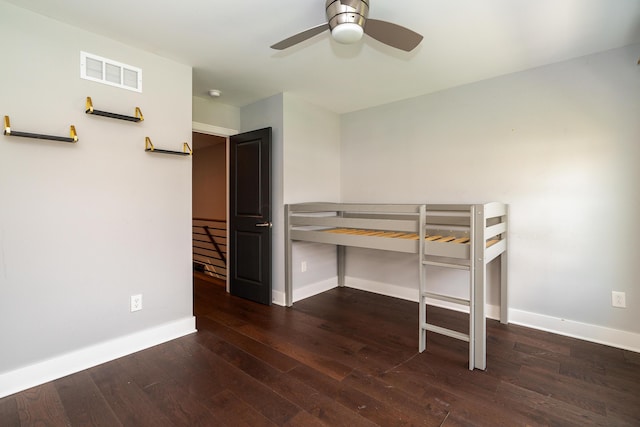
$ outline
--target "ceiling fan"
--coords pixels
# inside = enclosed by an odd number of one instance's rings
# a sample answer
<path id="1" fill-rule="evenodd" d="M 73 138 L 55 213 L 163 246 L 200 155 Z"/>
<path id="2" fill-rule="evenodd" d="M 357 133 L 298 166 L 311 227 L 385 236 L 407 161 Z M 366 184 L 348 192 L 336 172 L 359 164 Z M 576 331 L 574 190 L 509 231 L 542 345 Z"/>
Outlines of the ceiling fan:
<path id="1" fill-rule="evenodd" d="M 308 29 L 272 45 L 272 49 L 283 50 L 308 39 L 328 29 L 330 30 L 333 38 L 340 43 L 347 44 L 355 43 L 361 39 L 364 33 L 385 44 L 408 52 L 414 49 L 422 40 L 423 36 L 402 26 L 385 21 L 373 19 L 368 19 L 369 6 L 370 0 L 326 0 L 326 14 L 328 22 Z"/>

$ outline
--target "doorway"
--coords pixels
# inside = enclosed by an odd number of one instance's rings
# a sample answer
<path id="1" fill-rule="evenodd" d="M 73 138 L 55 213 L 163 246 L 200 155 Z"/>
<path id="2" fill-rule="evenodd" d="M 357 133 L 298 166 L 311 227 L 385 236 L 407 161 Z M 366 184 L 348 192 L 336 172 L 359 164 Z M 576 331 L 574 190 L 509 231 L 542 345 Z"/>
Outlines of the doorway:
<path id="1" fill-rule="evenodd" d="M 228 190 L 227 151 L 228 137 L 197 131 L 194 126 L 192 137 L 193 154 L 192 163 L 192 214 L 193 264 L 194 274 L 211 282 L 223 285 L 229 290 L 227 262 L 228 198 Z"/>
<path id="2" fill-rule="evenodd" d="M 194 122 L 192 130 L 193 157 L 192 168 L 192 186 L 194 257 L 194 269 L 215 277 L 220 277 L 223 270 L 227 293 L 269 305 L 272 297 L 271 258 L 272 237 L 271 228 L 271 160 L 272 130 L 267 128 L 241 133 Z M 206 246 L 204 255 L 195 254 L 196 244 Z M 218 129 L 229 131 L 223 136 L 219 135 Z"/>

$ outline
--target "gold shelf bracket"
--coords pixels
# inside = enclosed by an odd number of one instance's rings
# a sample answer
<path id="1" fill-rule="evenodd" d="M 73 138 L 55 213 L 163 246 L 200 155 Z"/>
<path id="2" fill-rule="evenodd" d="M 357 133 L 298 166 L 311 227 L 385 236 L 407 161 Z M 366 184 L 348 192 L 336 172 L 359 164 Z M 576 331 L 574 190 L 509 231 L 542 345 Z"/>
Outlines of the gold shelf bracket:
<path id="1" fill-rule="evenodd" d="M 155 148 L 149 137 L 145 137 L 145 150 L 150 151 L 154 151 L 155 149 Z"/>
<path id="2" fill-rule="evenodd" d="M 96 115 L 116 119 L 127 121 L 136 122 L 144 121 L 144 117 L 139 107 L 135 107 L 134 116 L 129 116 L 121 114 L 108 112 L 107 111 L 95 110 L 93 106 L 91 97 L 87 97 L 85 107 L 85 114 Z"/>
<path id="3" fill-rule="evenodd" d="M 57 141 L 74 143 L 78 142 L 78 136 L 74 125 L 70 125 L 70 136 L 66 137 L 56 136 L 40 134 L 25 132 L 13 131 L 11 129 L 10 120 L 9 116 L 4 115 L 4 135 L 8 136 L 29 138 L 45 140 L 50 140 Z"/>
<path id="4" fill-rule="evenodd" d="M 151 141 L 150 137 L 145 137 L 145 151 L 150 152 L 168 154 L 186 156 L 192 156 L 192 150 L 187 142 L 183 143 L 182 147 L 183 151 L 177 151 L 160 149 L 156 149 Z"/>

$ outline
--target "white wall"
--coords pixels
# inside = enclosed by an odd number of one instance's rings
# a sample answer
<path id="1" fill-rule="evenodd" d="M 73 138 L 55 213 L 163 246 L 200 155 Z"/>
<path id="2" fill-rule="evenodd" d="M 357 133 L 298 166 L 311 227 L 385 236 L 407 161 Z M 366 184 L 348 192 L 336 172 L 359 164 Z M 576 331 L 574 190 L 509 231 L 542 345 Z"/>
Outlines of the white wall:
<path id="1" fill-rule="evenodd" d="M 181 143 L 191 139 L 191 68 L 0 2 L 0 40 L 4 40 L 0 73 L 2 84 L 0 111 L 11 117 L 12 130 L 66 136 L 72 123 L 77 127 L 80 142 L 73 144 L 0 136 L 0 343 L 0 395 L 10 388 L 11 371 L 52 360 L 62 361 L 69 354 L 79 355 L 83 349 L 109 342 L 122 354 L 130 350 L 120 338 L 186 319 L 193 325 L 191 262 L 191 158 L 144 153 L 144 137 L 149 135 L 157 148 L 181 150 Z M 83 50 L 143 69 L 143 94 L 79 79 L 80 50 Z M 84 114 L 85 97 L 91 96 L 96 109 L 132 115 L 138 105 L 146 118 L 138 124 Z M 143 293 L 143 310 L 132 314 L 128 308 L 130 295 Z M 73 371 L 75 361 L 63 362 Z"/>
<path id="2" fill-rule="evenodd" d="M 510 204 L 510 306 L 515 318 L 553 319 L 600 327 L 600 331 L 625 331 L 640 334 L 640 239 L 640 193 L 637 188 L 640 181 L 640 69 L 636 64 L 640 50 L 637 45 L 511 75 L 342 116 L 342 199 L 351 202 L 426 202 L 430 203 L 503 201 Z M 381 281 L 399 287 L 416 287 L 418 270 L 400 256 L 400 265 L 384 262 L 389 255 L 371 251 L 362 251 L 349 259 L 347 274 L 360 280 Z M 433 270 L 435 286 L 464 286 L 467 277 L 459 271 L 445 275 Z M 628 309 L 611 308 L 611 290 L 626 291 Z M 629 336 L 639 350 L 638 334 Z"/>
<path id="3" fill-rule="evenodd" d="M 192 99 L 193 113 L 193 121 L 206 124 L 234 130 L 240 129 L 240 108 L 230 106 L 212 98 L 206 98 L 194 96 Z"/>

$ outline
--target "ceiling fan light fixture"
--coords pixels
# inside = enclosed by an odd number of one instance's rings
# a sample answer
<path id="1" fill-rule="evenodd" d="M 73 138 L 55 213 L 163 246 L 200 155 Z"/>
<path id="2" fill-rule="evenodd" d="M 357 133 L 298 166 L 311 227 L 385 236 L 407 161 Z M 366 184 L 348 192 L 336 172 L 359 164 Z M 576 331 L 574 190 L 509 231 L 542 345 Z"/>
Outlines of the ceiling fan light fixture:
<path id="1" fill-rule="evenodd" d="M 345 23 L 335 26 L 331 31 L 332 37 L 338 42 L 344 44 L 352 44 L 358 42 L 363 36 L 364 32 L 363 28 L 359 25 L 355 23 Z"/>
<path id="2" fill-rule="evenodd" d="M 329 28 L 333 39 L 342 44 L 354 44 L 361 40 L 364 33 L 376 40 L 391 47 L 409 52 L 415 48 L 423 39 L 422 35 L 397 24 L 377 19 L 368 19 L 369 6 L 370 0 L 326 0 L 325 7 L 327 23 L 315 26 L 285 39 L 271 46 L 272 49 L 280 50 L 288 48 L 311 38 Z"/>

